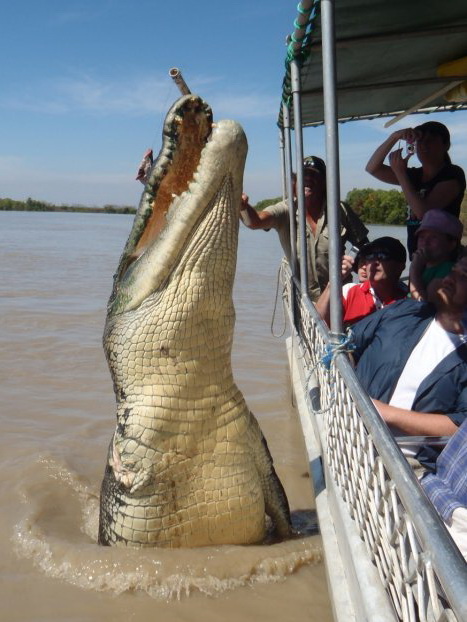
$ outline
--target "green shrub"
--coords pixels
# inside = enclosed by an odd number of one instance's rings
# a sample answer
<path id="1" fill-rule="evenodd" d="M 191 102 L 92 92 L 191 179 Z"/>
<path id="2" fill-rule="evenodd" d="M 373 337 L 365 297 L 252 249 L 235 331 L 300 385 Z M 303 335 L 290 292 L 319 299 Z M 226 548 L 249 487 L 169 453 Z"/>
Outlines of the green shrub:
<path id="1" fill-rule="evenodd" d="M 370 224 L 381 224 L 402 225 L 405 223 L 407 211 L 407 202 L 402 192 L 394 189 L 388 190 L 366 188 L 364 189 L 354 189 L 347 194 L 346 201 L 350 206 L 360 217 L 363 222 Z"/>

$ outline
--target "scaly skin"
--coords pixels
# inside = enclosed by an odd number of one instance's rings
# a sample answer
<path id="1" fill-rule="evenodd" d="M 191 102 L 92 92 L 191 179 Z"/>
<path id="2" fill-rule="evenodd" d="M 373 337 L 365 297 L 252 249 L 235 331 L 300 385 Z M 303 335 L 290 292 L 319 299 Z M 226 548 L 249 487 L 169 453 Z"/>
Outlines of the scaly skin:
<path id="1" fill-rule="evenodd" d="M 165 123 L 163 146 L 146 187 L 114 281 L 104 335 L 104 345 L 117 399 L 117 426 L 110 445 L 101 494 L 99 544 L 138 547 L 164 546 L 169 547 L 256 543 L 265 537 L 265 512 L 271 516 L 280 535 L 290 534 L 290 516 L 286 496 L 273 468 L 272 460 L 260 429 L 232 378 L 231 351 L 235 316 L 232 300 L 232 290 L 235 273 L 238 231 L 238 213 L 247 143 L 242 128 L 232 121 L 220 121 L 211 133 L 211 112 L 206 103 L 194 95 L 182 97 L 169 112 Z"/>

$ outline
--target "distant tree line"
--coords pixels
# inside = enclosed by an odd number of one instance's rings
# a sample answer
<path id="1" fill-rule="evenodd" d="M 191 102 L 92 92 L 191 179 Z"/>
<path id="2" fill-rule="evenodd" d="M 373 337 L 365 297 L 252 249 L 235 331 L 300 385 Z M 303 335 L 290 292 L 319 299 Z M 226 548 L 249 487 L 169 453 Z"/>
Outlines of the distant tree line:
<path id="1" fill-rule="evenodd" d="M 407 204 L 402 192 L 395 190 L 379 190 L 368 188 L 363 189 L 353 189 L 347 195 L 345 200 L 350 206 L 360 217 L 363 222 L 370 224 L 381 224 L 402 225 L 405 223 L 407 211 Z M 259 202 L 255 205 L 255 209 L 260 211 L 281 200 L 281 196 L 273 199 L 266 199 Z"/>
<path id="2" fill-rule="evenodd" d="M 394 189 L 387 190 L 366 188 L 362 189 L 353 188 L 347 195 L 345 200 L 362 221 L 368 224 L 404 225 L 407 218 L 407 202 L 402 192 Z"/>
<path id="3" fill-rule="evenodd" d="M 133 206 L 120 206 L 106 205 L 103 207 L 91 207 L 75 205 L 62 205 L 58 206 L 45 202 L 30 198 L 25 201 L 14 200 L 9 198 L 0 199 L 0 210 L 11 211 L 45 211 L 62 212 L 103 213 L 130 214 L 135 214 L 136 210 Z"/>
<path id="4" fill-rule="evenodd" d="M 345 200 L 365 224 L 373 224 L 404 225 L 407 212 L 407 205 L 403 192 L 393 189 L 387 190 L 367 188 L 361 189 L 354 188 L 347 195 Z M 76 205 L 56 205 L 30 198 L 25 201 L 19 201 L 4 197 L 0 202 L 0 210 L 17 211 L 56 211 L 98 213 L 135 214 L 136 208 L 132 206 L 123 206 L 105 205 L 101 207 L 88 207 Z M 259 211 L 282 200 L 282 196 L 259 201 L 253 208 Z M 467 195 L 466 193 L 461 209 L 460 219 L 467 225 Z"/>
<path id="5" fill-rule="evenodd" d="M 403 193 L 401 191 L 393 189 L 388 190 L 367 188 L 361 189 L 353 188 L 347 195 L 345 200 L 364 223 L 371 224 L 404 225 L 407 217 L 407 203 Z M 261 210 L 272 204 L 276 203 L 283 199 L 280 197 L 270 199 L 266 199 L 259 202 L 254 206 L 256 210 Z M 465 227 L 467 224 L 467 193 L 462 203 L 460 217 Z"/>

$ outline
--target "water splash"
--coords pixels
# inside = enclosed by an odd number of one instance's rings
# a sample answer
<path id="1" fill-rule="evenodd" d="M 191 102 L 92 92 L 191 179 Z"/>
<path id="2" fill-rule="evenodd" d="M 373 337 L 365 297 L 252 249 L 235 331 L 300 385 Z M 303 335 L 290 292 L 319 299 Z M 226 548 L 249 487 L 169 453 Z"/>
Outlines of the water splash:
<path id="1" fill-rule="evenodd" d="M 240 587 L 261 583 L 281 582 L 304 566 L 322 562 L 322 552 L 319 538 L 305 534 L 313 532 L 314 524 L 304 511 L 297 520 L 303 537 L 279 543 L 250 546 L 221 546 L 192 549 L 127 549 L 100 547 L 96 544 L 98 524 L 99 502 L 98 491 L 71 469 L 52 458 L 42 457 L 36 464 L 36 478 L 21 492 L 27 513 L 16 526 L 13 538 L 17 555 L 33 560 L 35 566 L 48 576 L 65 581 L 86 590 L 107 591 L 119 594 L 126 592 L 144 592 L 153 598 L 165 600 L 181 599 L 198 592 L 212 597 Z"/>

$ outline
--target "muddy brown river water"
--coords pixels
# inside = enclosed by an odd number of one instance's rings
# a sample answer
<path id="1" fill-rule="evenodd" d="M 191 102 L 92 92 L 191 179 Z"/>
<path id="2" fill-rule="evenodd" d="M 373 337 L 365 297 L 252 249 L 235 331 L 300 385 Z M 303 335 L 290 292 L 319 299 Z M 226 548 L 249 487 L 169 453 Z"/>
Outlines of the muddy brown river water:
<path id="1" fill-rule="evenodd" d="M 241 230 L 235 297 L 237 320 L 233 358 L 235 378 L 262 427 L 294 513 L 294 519 L 306 535 L 298 539 L 277 544 L 243 547 L 228 546 L 186 550 L 127 551 L 96 546 L 98 495 L 108 445 L 115 423 L 114 395 L 101 344 L 106 305 L 115 268 L 132 222 L 132 216 L 25 212 L 0 212 L 0 238 L 3 257 L 0 266 L 1 351 L 0 366 L 1 423 L 0 448 L 2 513 L 0 519 L 1 555 L 0 620 L 7 622 L 97 622 L 103 620 L 145 622 L 156 618 L 165 622 L 250 620 L 328 622 L 332 617 L 326 583 L 320 536 L 316 535 L 313 499 L 303 441 L 291 400 L 284 340 L 270 334 L 281 250 L 274 232 Z M 284 320 L 279 298 L 273 332 L 281 334 Z"/>

